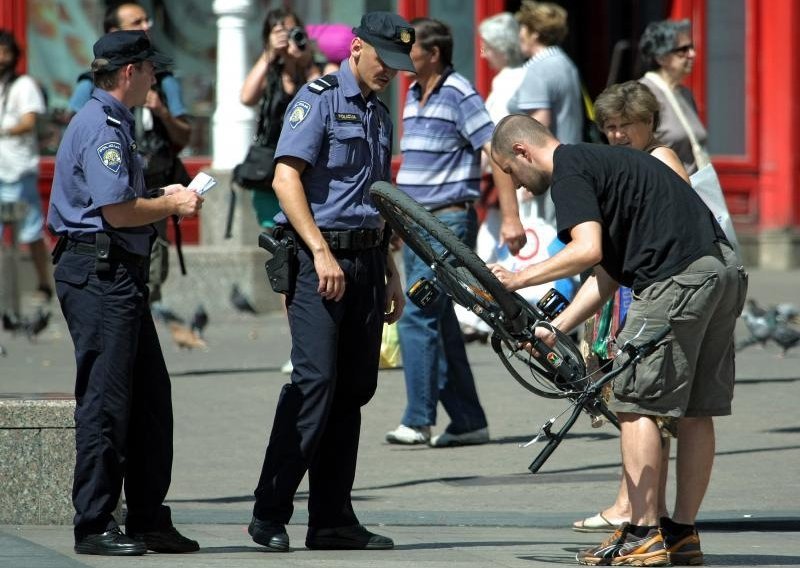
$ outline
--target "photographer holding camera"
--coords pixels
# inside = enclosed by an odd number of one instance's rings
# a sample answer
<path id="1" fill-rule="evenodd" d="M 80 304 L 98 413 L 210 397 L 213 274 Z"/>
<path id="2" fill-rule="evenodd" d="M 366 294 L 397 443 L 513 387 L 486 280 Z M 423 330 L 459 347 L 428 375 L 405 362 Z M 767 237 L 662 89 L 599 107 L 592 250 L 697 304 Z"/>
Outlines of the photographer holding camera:
<path id="1" fill-rule="evenodd" d="M 240 101 L 250 107 L 260 102 L 258 142 L 262 145 L 274 149 L 277 145 L 285 111 L 297 91 L 306 83 L 319 77 L 322 73 L 315 62 L 302 21 L 294 12 L 285 8 L 276 8 L 268 12 L 262 28 L 264 50 L 248 74 L 240 91 Z M 260 226 L 266 230 L 274 227 L 273 218 L 280 210 L 277 198 L 271 188 L 271 179 L 258 187 L 251 187 L 253 203 Z"/>

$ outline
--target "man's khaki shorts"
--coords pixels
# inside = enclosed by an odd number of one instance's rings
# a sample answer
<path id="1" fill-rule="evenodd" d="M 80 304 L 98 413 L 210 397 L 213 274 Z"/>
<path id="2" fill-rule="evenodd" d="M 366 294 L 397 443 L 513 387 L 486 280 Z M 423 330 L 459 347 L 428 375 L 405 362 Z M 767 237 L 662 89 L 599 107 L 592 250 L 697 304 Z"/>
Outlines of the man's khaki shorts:
<path id="1" fill-rule="evenodd" d="M 622 345 L 630 339 L 634 345 L 647 340 L 668 322 L 672 331 L 653 353 L 615 379 L 613 383 L 613 397 L 609 406 L 613 411 L 677 417 L 688 416 L 721 416 L 730 414 L 734 383 L 734 327 L 743 307 L 747 291 L 747 275 L 731 248 L 725 243 L 719 243 L 717 253 L 699 258 L 680 273 L 651 285 L 633 297 L 624 328 L 617 339 L 617 344 Z M 615 358 L 615 367 L 625 361 L 626 354 Z"/>

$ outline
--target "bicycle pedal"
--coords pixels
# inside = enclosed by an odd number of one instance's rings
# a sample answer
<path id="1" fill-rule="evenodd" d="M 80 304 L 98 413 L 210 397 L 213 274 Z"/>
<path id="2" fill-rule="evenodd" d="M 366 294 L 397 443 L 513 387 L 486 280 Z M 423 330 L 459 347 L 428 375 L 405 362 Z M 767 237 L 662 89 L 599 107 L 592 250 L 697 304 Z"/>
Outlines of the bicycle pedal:
<path id="1" fill-rule="evenodd" d="M 426 278 L 422 277 L 413 284 L 412 285 L 407 292 L 407 297 L 418 307 L 422 309 L 437 299 L 440 293 L 435 284 Z"/>

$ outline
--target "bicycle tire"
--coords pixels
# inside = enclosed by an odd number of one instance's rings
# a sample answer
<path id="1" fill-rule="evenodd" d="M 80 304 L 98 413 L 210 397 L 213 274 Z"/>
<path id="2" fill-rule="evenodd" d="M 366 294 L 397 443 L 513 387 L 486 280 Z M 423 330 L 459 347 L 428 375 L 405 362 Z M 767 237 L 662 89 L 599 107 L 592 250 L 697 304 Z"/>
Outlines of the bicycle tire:
<path id="1" fill-rule="evenodd" d="M 494 330 L 493 343 L 505 345 L 511 351 L 529 353 L 522 349 L 520 343 L 534 341 L 533 330 L 538 323 L 546 321 L 545 314 L 522 298 L 519 294 L 507 290 L 472 249 L 465 244 L 442 222 L 416 201 L 387 182 L 375 182 L 370 191 L 374 203 L 390 226 L 402 237 L 405 242 L 433 271 L 443 288 L 456 302 L 475 313 Z M 529 356 L 528 366 L 531 371 L 524 376 L 508 363 L 501 351 L 495 350 L 514 379 L 529 391 L 547 398 L 569 398 L 578 387 L 577 383 L 585 378 L 585 367 L 582 357 L 569 338 L 556 330 L 557 339 L 556 358 L 567 363 L 564 367 L 575 380 L 565 382 L 556 369 Z M 436 243 L 431 243 L 426 235 Z"/>
<path id="2" fill-rule="evenodd" d="M 438 278 L 445 277 L 446 291 L 451 294 L 458 303 L 473 311 L 496 331 L 505 335 L 511 325 L 518 332 L 529 322 L 517 322 L 524 313 L 524 307 L 520 305 L 520 298 L 504 287 L 472 249 L 465 244 L 438 218 L 406 194 L 387 182 L 376 182 L 369 190 L 374 203 L 390 226 L 417 255 L 428 265 L 433 267 Z M 441 250 L 437 250 L 423 237 L 423 232 L 439 243 Z"/>

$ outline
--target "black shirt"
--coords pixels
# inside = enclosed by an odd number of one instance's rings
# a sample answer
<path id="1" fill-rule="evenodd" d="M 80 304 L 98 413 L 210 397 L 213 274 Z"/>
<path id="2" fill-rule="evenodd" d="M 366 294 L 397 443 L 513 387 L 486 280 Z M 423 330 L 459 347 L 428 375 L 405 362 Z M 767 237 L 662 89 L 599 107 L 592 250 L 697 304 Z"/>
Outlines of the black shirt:
<path id="1" fill-rule="evenodd" d="M 640 291 L 650 284 L 678 273 L 695 260 L 712 252 L 714 241 L 725 240 L 724 234 L 710 211 L 690 185 L 664 163 L 644 152 L 622 147 L 614 147 L 597 144 L 559 145 L 554 154 L 554 169 L 551 190 L 556 209 L 559 238 L 566 243 L 571 239 L 569 229 L 583 222 L 596 221 L 602 225 L 602 239 L 603 257 L 600 265 L 620 284 Z"/>

